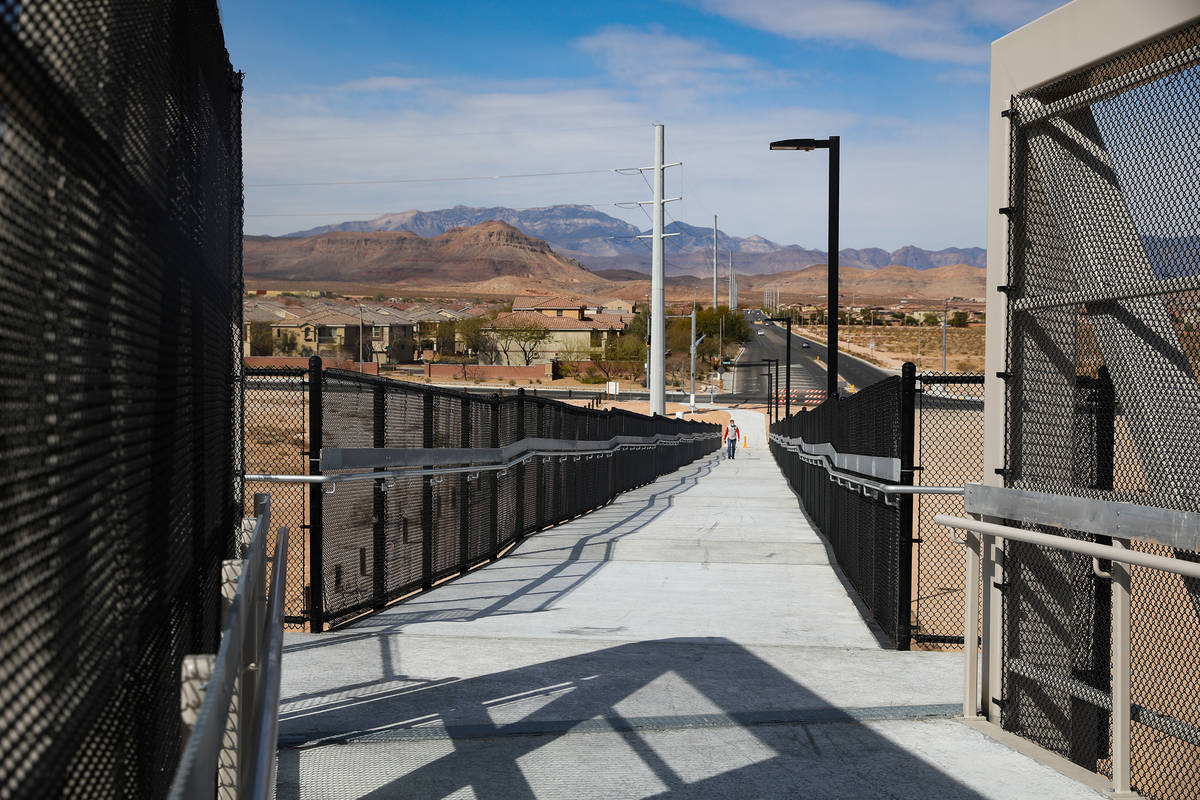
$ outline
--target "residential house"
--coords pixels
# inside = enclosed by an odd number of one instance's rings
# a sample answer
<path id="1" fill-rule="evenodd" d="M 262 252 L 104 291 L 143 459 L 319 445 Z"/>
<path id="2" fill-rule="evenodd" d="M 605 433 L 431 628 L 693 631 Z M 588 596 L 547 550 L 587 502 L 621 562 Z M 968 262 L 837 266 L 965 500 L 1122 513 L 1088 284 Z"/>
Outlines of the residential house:
<path id="1" fill-rule="evenodd" d="M 596 313 L 617 313 L 631 315 L 637 311 L 636 303 L 618 298 L 610 298 L 602 301 L 596 309 Z"/>
<path id="2" fill-rule="evenodd" d="M 445 323 L 452 323 L 470 316 L 470 314 L 443 307 L 424 306 L 407 309 L 407 313 L 416 324 L 417 338 L 420 349 L 431 357 L 440 354 L 453 354 L 462 350 L 462 344 L 456 332 L 453 339 L 446 339 L 444 335 L 445 327 L 439 333 L 439 328 Z"/>
<path id="3" fill-rule="evenodd" d="M 410 314 L 390 306 L 372 304 L 368 305 L 364 304 L 359 308 L 364 327 L 364 341 L 368 343 L 368 359 L 381 363 L 391 360 L 400 361 L 413 361 L 417 359 L 417 322 Z"/>
<path id="4" fill-rule="evenodd" d="M 282 320 L 272 324 L 277 333 L 276 339 L 282 342 L 289 336 L 294 337 L 296 344 L 296 355 L 303 356 L 329 354 L 346 355 L 343 351 L 347 341 L 347 329 L 351 327 L 357 329 L 359 325 L 358 317 L 346 311 L 341 311 L 330 308 L 323 308 L 293 319 Z"/>
<path id="5" fill-rule="evenodd" d="M 279 340 L 280 332 L 273 328 L 275 324 L 283 320 L 294 319 L 298 316 L 293 310 L 280 303 L 265 300 L 251 299 L 246 299 L 243 304 L 242 342 L 243 356 L 251 356 L 250 330 L 252 323 L 264 323 L 272 326 L 272 337 L 276 342 L 274 350 L 279 351 Z"/>
<path id="6" fill-rule="evenodd" d="M 626 323 L 616 315 L 599 315 L 595 318 L 583 316 L 582 311 L 577 315 L 550 316 L 541 310 L 521 310 L 498 316 L 486 329 L 491 333 L 497 349 L 496 363 L 506 365 L 540 364 L 558 360 L 573 361 L 586 360 L 593 353 L 602 352 L 607 341 L 624 329 Z M 521 345 L 521 336 L 511 334 L 514 329 L 518 331 L 529 330 L 545 330 L 549 336 L 528 355 Z"/>
<path id="7" fill-rule="evenodd" d="M 547 317 L 566 318 L 582 320 L 586 317 L 587 305 L 584 301 L 560 296 L 533 296 L 527 295 L 516 297 L 513 302 L 513 313 L 528 312 L 537 313 Z"/>

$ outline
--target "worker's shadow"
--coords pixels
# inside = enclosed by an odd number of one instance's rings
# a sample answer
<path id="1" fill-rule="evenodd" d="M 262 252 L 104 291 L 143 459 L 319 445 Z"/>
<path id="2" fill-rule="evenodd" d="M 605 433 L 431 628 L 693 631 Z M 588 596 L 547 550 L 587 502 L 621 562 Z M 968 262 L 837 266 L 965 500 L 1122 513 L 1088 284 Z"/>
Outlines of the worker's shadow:
<path id="1" fill-rule="evenodd" d="M 297 704 L 285 699 L 280 731 L 277 797 L 326 796 L 441 798 L 460 795 L 495 800 L 522 800 L 538 797 L 782 798 L 921 797 L 973 799 L 981 796 L 895 741 L 912 730 L 889 728 L 897 720 L 953 713 L 949 708 L 838 708 L 739 645 L 725 639 L 676 638 L 625 644 L 462 680 L 432 683 L 400 676 L 383 687 L 332 693 Z"/>

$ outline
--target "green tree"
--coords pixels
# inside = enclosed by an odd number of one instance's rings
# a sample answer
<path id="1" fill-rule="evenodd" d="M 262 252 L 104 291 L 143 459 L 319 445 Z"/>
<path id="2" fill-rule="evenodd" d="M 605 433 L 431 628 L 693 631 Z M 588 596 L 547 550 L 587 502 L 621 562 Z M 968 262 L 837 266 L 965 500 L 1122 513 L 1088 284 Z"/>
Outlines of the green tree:
<path id="1" fill-rule="evenodd" d="M 941 324 L 941 320 L 938 314 L 931 312 L 927 312 L 923 314 L 922 320 L 922 324 L 929 327 L 938 326 Z"/>
<path id="2" fill-rule="evenodd" d="M 350 360 L 356 361 L 360 360 L 360 330 L 358 325 L 346 325 L 341 351 L 343 356 Z M 365 361 L 370 358 L 369 347 L 364 345 L 362 349 L 362 357 Z"/>
<path id="3" fill-rule="evenodd" d="M 965 311 L 955 311 L 951 313 L 948 322 L 949 326 L 957 328 L 965 328 L 968 324 L 968 313 Z"/>
<path id="4" fill-rule="evenodd" d="M 526 367 L 533 364 L 547 341 L 551 338 L 551 332 L 544 324 L 528 319 L 507 319 L 502 317 L 493 322 L 491 331 L 496 340 L 498 350 L 505 353 L 507 362 L 511 364 L 514 351 L 519 353 Z"/>
<path id="5" fill-rule="evenodd" d="M 296 334 L 291 332 L 285 332 L 282 336 L 280 340 L 279 348 L 282 353 L 289 356 L 293 355 L 297 352 L 298 340 Z"/>
<path id="6" fill-rule="evenodd" d="M 438 352 L 443 355 L 453 355 L 456 351 L 456 322 L 447 320 L 438 322 L 435 335 Z"/>
<path id="7" fill-rule="evenodd" d="M 412 329 L 404 326 L 392 326 L 390 330 L 389 342 L 387 352 L 387 359 L 389 363 L 410 362 L 417 344 L 415 338 L 408 332 Z"/>
<path id="8" fill-rule="evenodd" d="M 456 333 L 466 352 L 475 356 L 480 363 L 494 363 L 495 355 L 495 341 L 487 329 L 491 320 L 486 317 L 470 317 L 457 321 Z"/>
<path id="9" fill-rule="evenodd" d="M 250 322 L 249 327 L 250 356 L 273 356 L 274 344 L 274 332 L 269 322 Z"/>

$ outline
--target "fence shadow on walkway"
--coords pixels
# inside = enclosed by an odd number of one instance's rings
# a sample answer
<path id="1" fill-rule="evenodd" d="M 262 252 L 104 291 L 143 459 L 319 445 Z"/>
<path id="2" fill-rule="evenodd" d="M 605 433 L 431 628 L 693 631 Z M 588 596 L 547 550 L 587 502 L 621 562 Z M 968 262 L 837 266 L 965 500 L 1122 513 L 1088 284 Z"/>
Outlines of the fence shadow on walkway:
<path id="1" fill-rule="evenodd" d="M 306 784 L 344 787 L 347 796 L 439 798 L 471 792 L 480 799 L 526 800 L 540 795 L 573 796 L 603 787 L 611 797 L 646 796 L 669 798 L 760 797 L 933 797 L 972 800 L 981 796 L 865 723 L 951 714 L 945 707 L 844 709 L 836 707 L 736 643 L 720 638 L 677 638 L 625 644 L 473 678 L 434 683 L 419 680 L 375 693 L 337 693 L 284 714 L 280 736 L 278 798 L 300 797 Z M 555 773 L 564 763 L 576 765 L 570 774 Z M 320 747 L 354 742 L 356 747 Z"/>
<path id="2" fill-rule="evenodd" d="M 400 632 L 407 626 L 430 621 L 470 621 L 489 616 L 545 612 L 596 574 L 612 556 L 616 542 L 651 525 L 672 505 L 675 497 L 695 488 L 701 479 L 710 474 L 718 462 L 718 456 L 708 456 L 670 475 L 661 477 L 653 485 L 618 496 L 615 502 L 573 521 L 574 527 L 587 522 L 592 515 L 603 528 L 574 538 L 570 547 L 539 544 L 539 534 L 534 534 L 512 555 L 383 611 L 367 616 L 344 628 L 340 634 L 324 634 L 285 646 L 285 653 L 295 653 L 353 639 Z M 556 526 L 541 533 L 550 540 Z"/>

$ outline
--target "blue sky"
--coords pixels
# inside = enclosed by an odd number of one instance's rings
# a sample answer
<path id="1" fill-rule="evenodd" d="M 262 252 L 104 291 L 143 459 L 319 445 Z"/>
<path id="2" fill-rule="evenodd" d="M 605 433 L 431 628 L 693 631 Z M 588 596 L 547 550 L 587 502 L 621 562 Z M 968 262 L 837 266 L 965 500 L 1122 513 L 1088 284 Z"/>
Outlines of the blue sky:
<path id="1" fill-rule="evenodd" d="M 668 172 L 667 192 L 685 199 L 668 207 L 673 218 L 708 226 L 715 212 L 725 232 L 820 248 L 825 242 L 825 154 L 768 152 L 773 138 L 842 136 L 842 244 L 848 247 L 981 246 L 985 236 L 988 43 L 1059 5 L 1058 0 L 934 0 L 928 3 L 863 0 L 685 0 L 674 2 L 369 1 L 224 0 L 221 12 L 233 65 L 246 72 L 244 118 L 247 232 L 274 234 L 395 211 L 466 205 L 540 206 L 582 202 L 645 227 L 642 212 L 612 205 L 650 196 L 643 179 L 606 170 L 647 165 L 652 159 L 652 123 L 666 124 L 667 159 L 685 164 Z M 591 173 L 512 179 L 442 180 L 546 172 Z"/>

